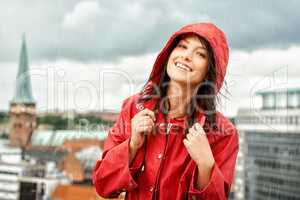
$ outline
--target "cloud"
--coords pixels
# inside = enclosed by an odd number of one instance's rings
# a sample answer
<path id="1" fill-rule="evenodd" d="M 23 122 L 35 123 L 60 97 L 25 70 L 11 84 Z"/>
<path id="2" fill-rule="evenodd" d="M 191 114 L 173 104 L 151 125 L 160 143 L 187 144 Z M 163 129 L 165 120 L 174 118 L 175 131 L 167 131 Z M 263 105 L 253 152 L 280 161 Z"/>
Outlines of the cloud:
<path id="1" fill-rule="evenodd" d="M 126 57 L 122 59 L 117 63 L 107 62 L 97 62 L 85 63 L 72 60 L 59 60 L 54 62 L 44 61 L 31 63 L 30 72 L 34 98 L 37 103 L 37 107 L 39 111 L 46 111 L 55 109 L 59 109 L 64 111 L 71 110 L 84 111 L 88 110 L 92 111 L 109 110 L 119 110 L 122 102 L 125 98 L 138 92 L 146 82 L 147 78 L 150 74 L 155 57 L 154 53 L 137 57 Z M 17 73 L 17 63 L 0 63 L 0 74 L 5 74 L 5 78 L 0 78 L 0 84 L 5 92 L 0 93 L 0 105 L 3 105 L 1 109 L 8 109 L 9 102 L 13 97 L 13 93 L 15 89 L 15 81 Z"/>
<path id="2" fill-rule="evenodd" d="M 276 0 L 271 3 L 267 1 L 255 0 L 242 3 L 236 0 L 222 1 L 199 1 L 189 0 L 175 3 L 165 0 L 147 0 L 133 1 L 129 4 L 124 1 L 75 0 L 63 1 L 59 0 L 47 1 L 38 1 L 28 0 L 25 4 L 22 0 L 0 1 L 0 20 L 1 24 L 0 31 L 0 61 L 17 61 L 22 32 L 26 32 L 31 60 L 53 60 L 68 59 L 86 62 L 95 61 L 115 61 L 125 56 L 137 56 L 159 51 L 162 47 L 171 33 L 187 23 L 206 21 L 210 21 L 218 25 L 226 33 L 231 48 L 237 50 L 245 50 L 249 52 L 258 49 L 272 48 L 285 49 L 300 43 L 299 31 L 300 25 L 298 8 L 300 1 L 292 0 L 287 4 L 282 1 Z"/>
<path id="3" fill-rule="evenodd" d="M 263 75 L 266 76 L 282 69 L 286 68 L 289 73 L 289 77 L 299 77 L 300 73 L 298 69 L 299 64 L 298 59 L 299 61 L 300 46 L 292 46 L 286 49 L 274 49 L 268 48 L 255 50 L 250 52 L 246 51 L 236 50 L 231 51 L 231 57 L 229 65 L 230 73 L 237 75 L 243 74 L 246 76 L 259 76 Z"/>
<path id="4" fill-rule="evenodd" d="M 87 63 L 74 60 L 66 60 L 35 62 L 31 64 L 33 95 L 37 102 L 38 110 L 43 111 L 59 108 L 61 110 L 67 110 L 74 109 L 78 111 L 90 110 L 94 111 L 106 109 L 113 110 L 119 110 L 122 102 L 125 98 L 139 91 L 146 81 L 152 69 L 157 53 L 138 56 L 129 56 L 121 58 L 118 62 L 93 62 Z M 223 92 L 227 98 L 222 98 L 219 107 L 226 115 L 235 115 L 239 107 L 259 107 L 259 104 L 253 106 L 253 99 L 256 91 L 266 87 L 273 88 L 280 86 L 288 86 L 292 84 L 300 86 L 298 64 L 297 55 L 300 55 L 300 46 L 294 46 L 285 50 L 281 49 L 270 49 L 258 50 L 250 52 L 238 50 L 231 51 L 228 69 L 226 77 L 227 85 L 230 94 Z M 0 80 L 0 84 L 4 92 L 0 93 L 0 105 L 7 110 L 12 97 L 15 85 L 15 79 L 17 71 L 17 63 L 0 63 L 0 74 L 6 74 Z"/>
<path id="5" fill-rule="evenodd" d="M 128 89 L 130 85 L 125 77 L 130 77 L 134 83 L 134 91 L 138 91 L 148 76 L 158 51 L 162 48 L 170 34 L 187 23 L 203 21 L 210 21 L 218 25 L 226 34 L 231 48 L 230 61 L 227 75 L 228 85 L 232 95 L 223 108 L 228 108 L 227 113 L 234 113 L 239 106 L 249 107 L 253 88 L 265 78 L 275 80 L 283 76 L 290 82 L 296 80 L 300 75 L 298 68 L 298 55 L 300 55 L 300 14 L 298 10 L 300 2 L 296 0 L 291 0 L 288 4 L 280 0 L 276 0 L 271 3 L 267 1 L 255 0 L 242 3 L 236 0 L 222 1 L 200 1 L 188 0 L 176 3 L 166 0 L 146 0 L 132 1 L 129 5 L 126 1 L 75 0 L 29 1 L 14 0 L 0 2 L 0 83 L 2 92 L 0 96 L 0 105 L 7 109 L 13 94 L 22 33 L 26 33 L 30 65 L 31 69 L 44 71 L 48 69 L 54 69 L 57 73 L 57 80 L 50 81 L 48 87 L 41 77 L 35 77 L 32 82 L 34 95 L 38 103 L 38 109 L 56 108 L 76 108 L 75 104 L 81 108 L 98 110 L 102 107 L 108 109 L 118 109 L 122 100 L 131 93 Z M 109 84 L 105 84 L 104 100 L 94 99 L 94 95 L 99 98 L 99 74 L 105 70 L 118 72 L 106 77 Z M 74 87 L 82 85 L 87 89 L 81 88 L 74 91 L 64 89 L 64 81 Z M 52 93 L 44 93 L 53 87 L 58 87 L 55 99 Z M 123 80 L 118 82 L 121 75 Z M 66 107 L 63 100 L 68 102 Z"/>
<path id="6" fill-rule="evenodd" d="M 218 108 L 228 115 L 234 116 L 239 108 L 258 108 L 262 105 L 259 102 L 260 97 L 256 95 L 257 91 L 264 89 L 274 89 L 282 87 L 284 88 L 295 87 L 300 87 L 300 82 L 299 78 L 300 74 L 299 68 L 298 55 L 300 55 L 300 46 L 292 46 L 286 49 L 260 49 L 249 52 L 244 50 L 234 50 L 230 52 L 230 58 L 226 78 L 229 94 L 224 91 L 223 92 L 228 98 L 222 98 L 221 103 Z"/>
<path id="7" fill-rule="evenodd" d="M 65 14 L 64 18 L 62 23 L 63 27 L 67 28 L 71 28 L 71 29 L 75 28 L 79 28 L 87 23 L 90 23 L 90 21 L 94 20 L 99 16 L 100 10 L 100 6 L 98 2 L 96 1 L 83 1 L 77 3 L 72 11 Z"/>

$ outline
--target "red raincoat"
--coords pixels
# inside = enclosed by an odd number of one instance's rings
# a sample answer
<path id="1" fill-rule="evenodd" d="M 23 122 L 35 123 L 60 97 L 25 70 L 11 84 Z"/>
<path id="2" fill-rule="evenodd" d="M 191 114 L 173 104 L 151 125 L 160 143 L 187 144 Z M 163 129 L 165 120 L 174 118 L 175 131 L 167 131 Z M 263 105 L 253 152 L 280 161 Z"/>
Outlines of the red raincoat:
<path id="1" fill-rule="evenodd" d="M 189 155 L 183 143 L 187 121 L 186 118 L 166 120 L 161 112 L 156 113 L 156 127 L 159 134 L 147 136 L 144 146 L 139 149 L 131 165 L 129 167 L 129 145 L 131 129 L 131 120 L 136 113 L 145 108 L 153 110 L 156 100 L 154 99 L 149 100 L 144 103 L 137 103 L 137 99 L 150 88 L 148 86 L 142 93 L 129 97 L 124 101 L 121 112 L 117 121 L 114 126 L 110 129 L 105 145 L 102 159 L 97 162 L 93 174 L 93 182 L 99 195 L 103 197 L 116 197 L 121 191 L 126 191 L 126 198 L 131 200 L 138 199 L 144 200 L 159 199 L 163 200 L 196 199 L 227 199 L 229 194 L 234 172 L 236 159 L 238 150 L 238 135 L 236 129 L 229 120 L 224 117 L 221 113 L 217 112 L 216 117 L 216 123 L 219 129 L 216 131 L 209 129 L 206 133 L 215 161 L 210 180 L 207 186 L 200 190 L 196 188 L 198 173 L 196 164 Z M 166 60 L 170 52 L 170 48 L 172 43 L 177 36 L 187 33 L 194 33 L 206 39 L 210 44 L 213 49 L 217 73 L 216 89 L 216 93 L 220 91 L 225 74 L 228 61 L 228 48 L 225 36 L 222 31 L 212 24 L 206 23 L 187 25 L 173 34 L 155 61 L 153 69 L 148 82 L 149 84 L 158 83 L 163 69 L 163 64 Z M 205 116 L 202 112 L 198 111 L 197 117 L 196 121 L 203 125 L 205 121 Z"/>

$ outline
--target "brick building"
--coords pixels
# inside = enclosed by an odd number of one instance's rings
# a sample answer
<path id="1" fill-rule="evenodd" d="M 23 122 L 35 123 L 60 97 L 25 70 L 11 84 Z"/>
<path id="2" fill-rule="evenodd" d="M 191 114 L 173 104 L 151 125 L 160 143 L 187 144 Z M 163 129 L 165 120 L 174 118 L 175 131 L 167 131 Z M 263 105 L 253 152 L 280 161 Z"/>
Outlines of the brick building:
<path id="1" fill-rule="evenodd" d="M 32 133 L 36 126 L 36 106 L 32 96 L 28 62 L 26 42 L 25 41 L 25 36 L 23 36 L 21 51 L 19 61 L 19 65 L 18 72 L 16 80 L 16 85 L 14 97 L 10 103 L 10 134 L 9 134 L 11 145 L 15 146 L 24 147 L 30 142 L 30 138 Z"/>

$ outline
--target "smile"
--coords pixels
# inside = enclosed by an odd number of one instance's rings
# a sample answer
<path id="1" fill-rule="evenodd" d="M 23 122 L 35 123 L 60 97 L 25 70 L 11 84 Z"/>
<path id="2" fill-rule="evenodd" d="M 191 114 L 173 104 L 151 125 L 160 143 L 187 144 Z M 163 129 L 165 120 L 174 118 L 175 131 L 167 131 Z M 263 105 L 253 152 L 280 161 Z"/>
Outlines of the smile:
<path id="1" fill-rule="evenodd" d="M 175 66 L 181 70 L 191 72 L 192 70 L 190 67 L 184 64 L 177 62 L 176 61 Z"/>

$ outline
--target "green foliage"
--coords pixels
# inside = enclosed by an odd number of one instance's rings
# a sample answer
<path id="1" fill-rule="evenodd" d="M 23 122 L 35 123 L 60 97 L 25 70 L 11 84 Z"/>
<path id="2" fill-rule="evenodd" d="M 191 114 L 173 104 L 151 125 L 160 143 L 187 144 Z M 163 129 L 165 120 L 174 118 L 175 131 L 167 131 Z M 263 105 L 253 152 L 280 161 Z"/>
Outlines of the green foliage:
<path id="1" fill-rule="evenodd" d="M 114 124 L 111 122 L 105 121 L 93 116 L 75 116 L 75 118 L 74 119 L 70 119 L 60 116 L 50 115 L 49 115 L 42 117 L 38 117 L 37 121 L 38 125 L 42 125 L 41 124 L 45 125 L 49 125 L 53 126 L 53 129 L 56 130 L 65 130 L 69 128 L 73 128 L 77 125 L 79 125 L 81 120 L 84 120 L 88 122 L 88 125 L 100 125 L 111 126 Z M 69 120 L 73 120 L 74 121 L 70 123 L 74 125 L 74 127 L 68 127 L 68 122 Z"/>
<path id="2" fill-rule="evenodd" d="M 4 123 L 8 122 L 9 117 L 7 112 L 0 112 L 0 123 Z"/>
<path id="3" fill-rule="evenodd" d="M 84 119 L 88 121 L 90 125 L 91 124 L 96 124 L 100 125 L 100 124 L 104 125 L 108 125 L 108 126 L 112 125 L 112 123 L 107 121 L 105 121 L 101 119 L 97 118 L 93 116 L 82 116 L 78 115 L 80 116 L 76 116 L 74 120 L 75 124 L 79 124 L 80 122 L 80 120 Z"/>
<path id="4" fill-rule="evenodd" d="M 6 135 L 3 131 L 3 133 L 0 133 L 0 139 L 8 139 L 9 137 L 7 133 Z"/>
<path id="5" fill-rule="evenodd" d="M 62 130 L 67 129 L 67 125 L 68 121 L 66 118 L 63 118 L 59 116 L 48 115 L 43 117 L 38 117 L 37 121 L 38 125 L 42 124 L 46 125 L 50 125 L 53 126 L 54 130 Z"/>

